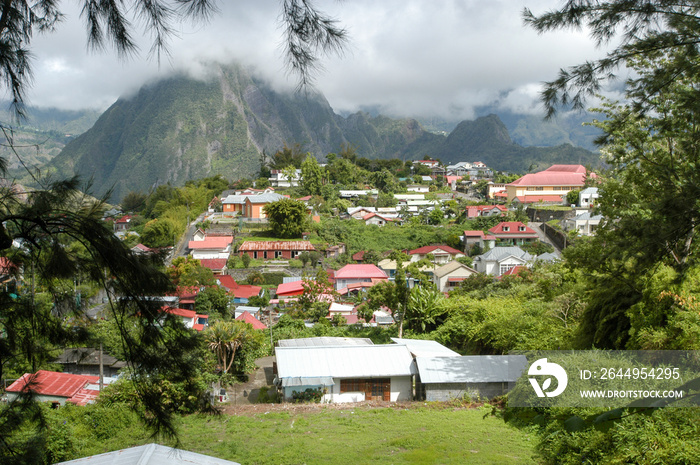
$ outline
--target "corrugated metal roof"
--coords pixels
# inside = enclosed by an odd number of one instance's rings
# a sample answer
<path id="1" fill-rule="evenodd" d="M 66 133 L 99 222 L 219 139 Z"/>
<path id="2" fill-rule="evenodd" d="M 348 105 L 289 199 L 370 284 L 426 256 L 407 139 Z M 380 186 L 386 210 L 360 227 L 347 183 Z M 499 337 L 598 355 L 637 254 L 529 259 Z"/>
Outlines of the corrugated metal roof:
<path id="1" fill-rule="evenodd" d="M 155 444 L 147 444 L 147 445 L 129 448 L 59 463 L 55 465 L 79 464 L 102 465 L 240 465 L 239 463 L 221 459 L 205 455 Z"/>
<path id="2" fill-rule="evenodd" d="M 314 347 L 337 346 L 356 346 L 360 345 L 364 346 L 369 345 L 373 345 L 373 342 L 368 338 L 331 337 L 313 337 L 309 338 L 289 339 L 279 340 L 277 344 L 281 347 Z"/>
<path id="3" fill-rule="evenodd" d="M 285 378 L 281 380 L 282 387 L 303 386 L 331 386 L 335 384 L 332 377 L 313 377 L 309 378 L 299 377 L 293 378 Z"/>
<path id="4" fill-rule="evenodd" d="M 70 398 L 89 383 L 97 381 L 100 377 L 87 375 L 80 375 L 39 370 L 36 374 L 27 373 L 10 385 L 6 390 L 8 392 L 27 392 L 31 391 L 37 394 L 49 396 L 64 397 Z"/>
<path id="5" fill-rule="evenodd" d="M 459 357 L 460 354 L 444 346 L 436 341 L 430 340 L 411 339 L 399 338 L 390 338 L 394 343 L 406 346 L 411 353 L 416 357 L 442 357 L 446 356 L 453 357 Z"/>
<path id="6" fill-rule="evenodd" d="M 440 357 L 420 357 L 416 358 L 418 370 L 422 383 L 428 384 L 435 383 L 464 383 L 487 382 L 515 382 L 527 367 L 528 363 L 526 357 L 522 355 L 484 355 L 482 356 Z"/>
<path id="7" fill-rule="evenodd" d="M 275 351 L 277 360 L 278 378 L 311 377 L 358 378 L 401 376 L 408 376 L 416 373 L 413 358 L 405 346 L 401 345 L 390 344 L 386 345 L 308 347 L 277 347 Z"/>

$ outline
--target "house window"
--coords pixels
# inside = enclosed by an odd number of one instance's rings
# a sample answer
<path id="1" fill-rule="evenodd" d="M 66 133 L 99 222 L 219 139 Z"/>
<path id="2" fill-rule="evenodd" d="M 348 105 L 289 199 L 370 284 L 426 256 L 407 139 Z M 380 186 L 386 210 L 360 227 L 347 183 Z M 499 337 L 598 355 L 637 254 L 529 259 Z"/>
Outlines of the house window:
<path id="1" fill-rule="evenodd" d="M 253 253 L 253 258 L 256 259 L 258 258 L 258 253 L 259 252 L 255 251 Z"/>
<path id="2" fill-rule="evenodd" d="M 341 379 L 340 391 L 341 393 L 352 392 L 364 392 L 365 388 L 365 379 Z"/>
<path id="3" fill-rule="evenodd" d="M 523 226 L 519 226 L 518 230 L 522 232 L 525 231 L 525 227 Z"/>
<path id="4" fill-rule="evenodd" d="M 508 232 L 509 230 L 509 226 L 503 226 L 503 230 L 504 232 Z"/>
<path id="5" fill-rule="evenodd" d="M 513 264 L 501 264 L 499 268 L 500 273 L 499 274 L 501 275 L 505 273 L 511 269 L 515 267 L 515 265 Z"/>
<path id="6" fill-rule="evenodd" d="M 543 191 L 544 189 L 544 187 L 543 186 L 539 186 L 534 189 L 537 191 Z"/>

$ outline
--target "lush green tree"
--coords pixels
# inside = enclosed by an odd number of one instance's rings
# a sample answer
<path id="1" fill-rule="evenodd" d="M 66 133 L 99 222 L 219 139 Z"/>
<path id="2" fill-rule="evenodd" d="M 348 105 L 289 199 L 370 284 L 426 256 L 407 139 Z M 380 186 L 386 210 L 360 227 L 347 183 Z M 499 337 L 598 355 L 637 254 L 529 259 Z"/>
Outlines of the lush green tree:
<path id="1" fill-rule="evenodd" d="M 244 253 L 241 257 L 241 260 L 243 264 L 244 268 L 248 268 L 250 264 L 252 259 L 248 253 Z"/>
<path id="2" fill-rule="evenodd" d="M 234 321 L 219 321 L 211 325 L 205 330 L 204 335 L 210 350 L 215 353 L 222 371 L 224 374 L 229 373 L 233 365 L 237 351 L 249 341 L 253 337 L 252 334 L 255 331 L 250 324 L 240 321 L 232 320 Z"/>
<path id="3" fill-rule="evenodd" d="M 627 82 L 628 96 L 636 109 L 645 108 L 652 109 L 654 104 L 649 105 L 648 97 L 656 94 L 675 81 L 678 76 L 688 76 L 697 83 L 699 74 L 698 55 L 700 40 L 700 10 L 695 2 L 677 2 L 661 0 L 604 0 L 592 2 L 587 0 L 570 0 L 560 8 L 536 15 L 526 8 L 524 12 L 525 22 L 540 33 L 558 29 L 588 29 L 597 45 L 616 44 L 604 58 L 561 70 L 557 79 L 546 83 L 541 97 L 550 117 L 560 105 L 583 109 L 588 96 L 599 94 L 603 82 L 613 77 L 615 70 L 628 64 L 629 60 L 662 55 L 674 56 L 674 59 L 659 63 L 650 73 L 632 78 Z"/>
<path id="4" fill-rule="evenodd" d="M 310 154 L 307 154 L 306 158 L 301 165 L 301 187 L 303 192 L 307 195 L 321 195 L 324 176 L 323 168 L 318 163 L 315 157 Z"/>
<path id="5" fill-rule="evenodd" d="M 373 172 L 372 181 L 376 188 L 382 192 L 392 194 L 397 191 L 397 181 L 394 175 L 387 169 L 382 170 L 374 173 Z"/>
<path id="6" fill-rule="evenodd" d="M 195 298 L 195 308 L 198 313 L 209 314 L 215 312 L 222 316 L 228 316 L 228 310 L 231 299 L 226 290 L 218 286 L 207 286 L 197 294 Z"/>
<path id="7" fill-rule="evenodd" d="M 282 199 L 265 205 L 264 211 L 274 236 L 280 238 L 299 238 L 306 227 L 308 214 L 306 205 L 302 202 L 291 199 Z"/>
<path id="8" fill-rule="evenodd" d="M 139 192 L 129 191 L 124 197 L 121 202 L 121 207 L 124 211 L 129 212 L 138 212 L 145 208 L 145 204 L 147 196 L 143 193 Z"/>
<path id="9" fill-rule="evenodd" d="M 215 285 L 215 280 L 212 269 L 202 266 L 200 261 L 189 256 L 183 257 L 177 257 L 172 261 L 171 266 L 167 269 L 168 274 L 175 285 L 180 286 L 211 286 Z"/>
<path id="10" fill-rule="evenodd" d="M 579 202 L 580 190 L 572 190 L 567 193 L 566 198 L 566 202 L 570 205 L 578 205 Z"/>
<path id="11" fill-rule="evenodd" d="M 153 248 L 166 247 L 173 246 L 178 236 L 177 228 L 173 222 L 165 219 L 156 219 L 150 221 L 145 225 L 141 237 L 143 245 Z"/>
<path id="12" fill-rule="evenodd" d="M 201 394 L 196 383 L 187 383 L 194 377 L 193 366 L 186 361 L 187 353 L 197 348 L 196 336 L 185 329 L 179 321 L 161 313 L 161 302 L 152 298 L 172 291 L 172 283 L 159 269 L 158 257 L 137 257 L 103 226 L 102 215 L 106 208 L 104 203 L 90 198 L 77 189 L 79 185 L 75 179 L 52 184 L 45 189 L 34 191 L 26 201 L 7 190 L 0 193 L 0 220 L 3 236 L 24 242 L 22 249 L 12 249 L 12 241 L 1 241 L 3 255 L 8 253 L 24 267 L 27 285 L 14 292 L 4 287 L 0 290 L 0 323 L 3 336 L 0 346 L 0 377 L 4 378 L 8 371 L 46 369 L 57 348 L 91 343 L 95 334 L 92 327 L 81 322 L 88 321 L 82 305 L 61 305 L 67 298 L 64 280 L 80 276 L 82 280 L 104 288 L 110 298 L 104 310 L 117 329 L 126 360 L 132 368 L 131 378 L 142 401 L 140 413 L 149 419 L 149 425 L 163 433 L 175 433 L 171 422 L 172 406 L 161 403 L 157 394 L 160 384 L 166 378 L 183 381 L 194 399 Z M 0 456 L 3 463 L 45 463 L 39 456 L 47 445 L 40 442 L 43 432 L 42 413 L 30 394 L 0 409 Z M 29 458 L 25 455 L 31 447 L 37 456 Z M 12 436 L 22 430 L 22 437 Z"/>

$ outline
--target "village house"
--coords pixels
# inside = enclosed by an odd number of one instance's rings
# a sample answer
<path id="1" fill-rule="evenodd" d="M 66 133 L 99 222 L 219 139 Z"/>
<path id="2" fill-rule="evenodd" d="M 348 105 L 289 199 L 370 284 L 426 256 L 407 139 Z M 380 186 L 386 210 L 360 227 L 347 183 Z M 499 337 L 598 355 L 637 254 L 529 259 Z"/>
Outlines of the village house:
<path id="1" fill-rule="evenodd" d="M 248 311 L 244 311 L 239 315 L 235 318 L 235 320 L 244 322 L 250 324 L 254 329 L 259 330 L 263 330 L 267 329 L 267 326 L 250 313 Z"/>
<path id="2" fill-rule="evenodd" d="M 207 236 L 200 240 L 192 240 L 188 242 L 188 247 L 193 258 L 198 260 L 205 259 L 228 259 L 231 252 L 231 249 L 233 238 L 232 236 Z"/>
<path id="3" fill-rule="evenodd" d="M 122 233 L 127 231 L 131 227 L 132 216 L 128 215 L 124 215 L 115 221 L 113 227 L 115 233 Z"/>
<path id="4" fill-rule="evenodd" d="M 264 207 L 268 204 L 278 201 L 287 197 L 273 192 L 252 196 L 246 196 L 243 217 L 250 219 L 265 219 Z"/>
<path id="5" fill-rule="evenodd" d="M 433 245 L 431 246 L 426 246 L 415 249 L 408 252 L 410 256 L 411 262 L 416 262 L 423 259 L 428 259 L 432 261 L 432 263 L 439 265 L 445 264 L 458 258 L 465 256 L 463 252 L 446 245 Z M 428 258 L 429 254 L 432 258 Z"/>
<path id="6" fill-rule="evenodd" d="M 579 207 L 586 208 L 593 208 L 599 197 L 599 189 L 596 187 L 589 187 L 582 190 L 579 194 Z"/>
<path id="7" fill-rule="evenodd" d="M 487 198 L 491 200 L 507 200 L 506 185 L 505 183 L 495 183 L 491 180 L 487 185 Z"/>
<path id="8" fill-rule="evenodd" d="M 505 206 L 501 205 L 479 205 L 475 206 L 467 206 L 466 209 L 467 218 L 471 219 L 479 217 L 506 216 L 508 210 Z"/>
<path id="9" fill-rule="evenodd" d="M 441 357 L 417 357 L 416 362 L 419 375 L 419 384 L 417 384 L 417 395 L 418 399 L 429 401 L 446 401 L 465 398 L 478 399 L 491 399 L 505 394 L 510 391 L 529 365 L 525 355 L 479 355 L 475 356 Z"/>
<path id="10" fill-rule="evenodd" d="M 461 238 L 464 248 L 465 253 L 468 253 L 474 246 L 479 246 L 481 250 L 485 250 L 487 248 L 494 248 L 496 241 L 496 237 L 490 234 L 486 234 L 480 230 L 465 230 L 463 235 Z"/>
<path id="11" fill-rule="evenodd" d="M 268 179 L 272 187 L 298 187 L 301 180 L 302 180 L 301 171 L 300 169 L 296 169 L 291 177 L 283 170 L 272 170 L 271 175 Z"/>
<path id="12" fill-rule="evenodd" d="M 517 266 L 529 265 L 535 258 L 535 257 L 516 246 L 504 247 L 498 246 L 493 248 L 481 255 L 474 257 L 473 262 L 474 269 L 478 272 L 494 276 L 499 276 L 506 272 L 510 269 Z"/>
<path id="13" fill-rule="evenodd" d="M 388 280 L 388 276 L 380 269 L 376 265 L 370 264 L 349 264 L 336 271 L 335 276 L 335 287 L 338 292 L 354 284 L 366 285 L 370 287 L 378 282 Z"/>
<path id="14" fill-rule="evenodd" d="M 82 347 L 84 348 L 68 348 L 64 350 L 62 354 L 57 357 L 53 362 L 62 366 L 62 372 L 67 373 L 85 375 L 99 376 L 100 372 L 100 365 L 102 365 L 103 375 L 109 377 L 116 377 L 121 369 L 126 368 L 126 362 L 120 360 L 106 353 L 100 354 L 100 349 Z"/>
<path id="15" fill-rule="evenodd" d="M 163 312 L 180 317 L 185 327 L 191 329 L 198 331 L 204 330 L 208 325 L 208 315 L 200 314 L 193 310 L 189 310 L 181 308 L 164 307 Z"/>
<path id="16" fill-rule="evenodd" d="M 246 254 L 255 259 L 281 259 L 285 260 L 298 258 L 301 253 L 315 251 L 315 247 L 308 241 L 246 241 L 237 249 L 240 256 Z"/>
<path id="17" fill-rule="evenodd" d="M 602 215 L 594 215 L 587 211 L 585 211 L 572 218 L 565 219 L 563 222 L 563 226 L 566 231 L 577 231 L 580 235 L 587 236 L 595 235 L 595 232 L 603 218 Z"/>
<path id="18" fill-rule="evenodd" d="M 563 203 L 566 196 L 570 191 L 583 188 L 588 176 L 586 168 L 582 165 L 554 165 L 543 171 L 528 174 L 505 186 L 509 201 L 517 201 L 524 204 L 541 202 L 559 204 Z"/>
<path id="19" fill-rule="evenodd" d="M 226 290 L 229 294 L 233 296 L 235 304 L 248 303 L 248 300 L 252 297 L 262 295 L 262 287 L 253 285 L 245 285 L 237 283 L 233 277 L 229 275 L 221 275 L 216 277 L 217 282 L 219 286 Z"/>
<path id="20" fill-rule="evenodd" d="M 370 213 L 365 215 L 362 219 L 366 225 L 370 225 L 383 226 L 389 223 L 397 222 L 397 218 L 395 216 L 381 215 L 378 213 Z"/>
<path id="21" fill-rule="evenodd" d="M 39 370 L 36 374 L 26 373 L 6 388 L 5 393 L 8 402 L 14 401 L 22 394 L 32 393 L 37 402 L 49 402 L 53 406 L 64 406 L 66 402 L 78 405 L 86 405 L 95 401 L 99 394 L 99 376 L 71 374 Z"/>
<path id="22" fill-rule="evenodd" d="M 323 394 L 321 402 L 357 402 L 369 400 L 404 401 L 413 399 L 413 378 L 417 371 L 412 357 L 406 346 L 394 344 L 383 345 L 346 345 L 275 347 L 277 373 L 276 384 L 281 389 L 284 400 L 292 400 L 294 392 L 303 392 L 308 388 L 321 390 Z"/>
<path id="23" fill-rule="evenodd" d="M 523 223 L 521 222 L 502 222 L 488 230 L 489 234 L 494 237 L 500 242 L 512 245 L 522 245 L 526 243 L 535 242 L 539 240 L 538 234 L 532 229 Z"/>
<path id="24" fill-rule="evenodd" d="M 378 262 L 377 266 L 386 273 L 390 281 L 394 281 L 398 265 L 396 261 L 389 258 L 386 258 Z M 418 270 L 425 274 L 426 274 L 429 279 L 432 279 L 434 269 L 436 265 L 424 265 Z M 412 288 L 417 282 L 416 278 L 410 277 L 407 280 L 407 284 L 409 288 Z M 404 264 L 404 270 L 407 264 Z"/>
<path id="25" fill-rule="evenodd" d="M 454 260 L 438 268 L 433 271 L 433 280 L 437 288 L 440 292 L 447 293 L 456 288 L 467 278 L 477 273 L 477 271 L 463 264 L 458 261 Z"/>

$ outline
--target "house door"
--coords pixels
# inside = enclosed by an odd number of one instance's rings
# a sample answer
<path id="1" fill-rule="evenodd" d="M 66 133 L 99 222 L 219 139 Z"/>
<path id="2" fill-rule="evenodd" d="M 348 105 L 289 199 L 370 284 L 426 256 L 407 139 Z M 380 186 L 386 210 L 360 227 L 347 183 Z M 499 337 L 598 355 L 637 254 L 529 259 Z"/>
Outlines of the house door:
<path id="1" fill-rule="evenodd" d="M 389 401 L 391 392 L 390 384 L 390 379 L 386 378 L 380 379 L 371 379 L 366 381 L 365 386 L 365 400 L 382 400 Z"/>

